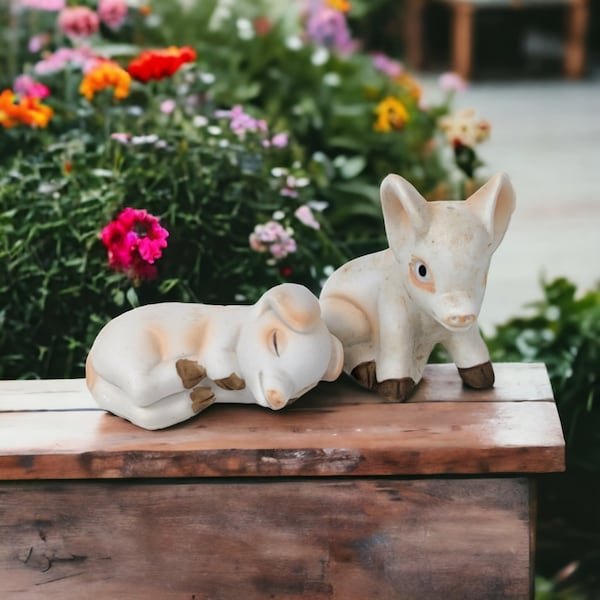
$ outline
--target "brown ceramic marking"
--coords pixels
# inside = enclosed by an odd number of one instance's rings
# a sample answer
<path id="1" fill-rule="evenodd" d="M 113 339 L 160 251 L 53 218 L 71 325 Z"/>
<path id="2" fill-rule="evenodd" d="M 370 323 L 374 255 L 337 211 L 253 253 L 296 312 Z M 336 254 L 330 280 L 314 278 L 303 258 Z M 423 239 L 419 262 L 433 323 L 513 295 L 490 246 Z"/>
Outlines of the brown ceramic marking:
<path id="1" fill-rule="evenodd" d="M 376 384 L 377 392 L 387 400 L 392 401 L 403 402 L 407 400 L 415 387 L 414 379 L 407 377 L 399 379 L 389 379 Z"/>
<path id="2" fill-rule="evenodd" d="M 192 403 L 192 410 L 197 413 L 205 409 L 211 405 L 215 402 L 215 397 L 214 393 L 210 387 L 196 387 L 191 391 L 190 396 Z"/>
<path id="3" fill-rule="evenodd" d="M 236 373 L 231 373 L 228 377 L 214 380 L 215 385 L 223 389 L 230 390 L 241 390 L 246 387 L 245 380 L 237 375 Z"/>
<path id="4" fill-rule="evenodd" d="M 176 361 L 176 371 L 182 381 L 184 388 L 189 389 L 198 384 L 202 379 L 206 377 L 206 369 L 200 365 L 195 361 L 187 359 L 180 359 Z"/>
<path id="5" fill-rule="evenodd" d="M 376 377 L 376 363 L 372 361 L 360 363 L 352 370 L 351 375 L 363 386 L 369 389 L 375 389 L 377 384 Z"/>
<path id="6" fill-rule="evenodd" d="M 464 384 L 468 387 L 476 389 L 487 389 L 493 387 L 495 380 L 494 371 L 491 362 L 487 361 L 487 362 L 467 368 L 457 368 Z"/>
<path id="7" fill-rule="evenodd" d="M 267 400 L 271 408 L 277 410 L 284 407 L 286 403 L 285 400 L 280 391 L 273 389 L 269 389 L 266 393 Z"/>

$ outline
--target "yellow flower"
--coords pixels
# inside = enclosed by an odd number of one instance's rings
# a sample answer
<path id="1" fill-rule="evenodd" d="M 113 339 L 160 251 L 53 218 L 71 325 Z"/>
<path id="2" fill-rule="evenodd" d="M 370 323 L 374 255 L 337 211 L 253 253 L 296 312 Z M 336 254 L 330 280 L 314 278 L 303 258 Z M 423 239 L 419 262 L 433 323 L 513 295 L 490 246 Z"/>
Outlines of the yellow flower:
<path id="1" fill-rule="evenodd" d="M 381 132 L 388 132 L 394 129 L 401 129 L 409 120 L 409 114 L 405 106 L 396 97 L 388 96 L 376 106 L 375 111 L 377 115 L 377 119 L 374 125 L 374 130 Z"/>
<path id="2" fill-rule="evenodd" d="M 327 0 L 327 5 L 331 8 L 338 11 L 346 13 L 350 10 L 351 6 L 350 2 L 347 0 Z"/>
<path id="3" fill-rule="evenodd" d="M 110 87 L 114 88 L 114 98 L 118 100 L 126 98 L 129 94 L 131 78 L 127 71 L 115 63 L 108 61 L 102 61 L 97 64 L 86 73 L 80 85 L 79 92 L 89 100 L 93 98 L 96 93 Z"/>

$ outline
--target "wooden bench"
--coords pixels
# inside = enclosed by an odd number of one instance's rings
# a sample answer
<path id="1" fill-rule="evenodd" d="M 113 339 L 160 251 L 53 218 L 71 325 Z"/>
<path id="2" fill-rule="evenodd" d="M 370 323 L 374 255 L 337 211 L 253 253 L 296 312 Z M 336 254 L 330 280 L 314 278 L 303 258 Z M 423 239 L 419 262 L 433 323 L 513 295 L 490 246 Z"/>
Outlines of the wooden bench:
<path id="1" fill-rule="evenodd" d="M 451 12 L 451 69 L 468 80 L 472 73 L 474 29 L 474 18 L 476 11 L 494 8 L 520 9 L 559 5 L 564 6 L 567 12 L 565 35 L 563 70 L 566 77 L 571 79 L 580 78 L 583 74 L 585 65 L 588 10 L 588 0 L 437 0 L 448 5 Z M 405 40 L 407 61 L 410 66 L 418 69 L 423 67 L 423 12 L 427 0 L 406 0 L 405 15 Z"/>
<path id="2" fill-rule="evenodd" d="M 542 364 L 497 364 L 495 389 L 484 391 L 463 390 L 454 365 L 430 365 L 411 403 L 387 404 L 346 380 L 322 385 L 281 413 L 254 406 L 215 405 L 194 419 L 164 431 L 148 432 L 96 409 L 81 380 L 0 382 L 0 598 L 53 599 L 266 599 L 351 599 L 526 598 L 531 597 L 535 540 L 535 474 L 564 470 L 564 439 L 545 368 Z"/>

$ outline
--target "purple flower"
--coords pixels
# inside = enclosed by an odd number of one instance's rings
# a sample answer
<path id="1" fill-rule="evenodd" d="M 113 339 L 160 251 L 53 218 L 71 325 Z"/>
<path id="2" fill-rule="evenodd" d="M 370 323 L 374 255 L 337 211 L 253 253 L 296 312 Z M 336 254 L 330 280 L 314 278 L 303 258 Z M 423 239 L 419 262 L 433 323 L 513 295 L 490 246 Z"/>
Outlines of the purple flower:
<path id="1" fill-rule="evenodd" d="M 401 76 L 404 71 L 403 65 L 399 61 L 394 60 L 384 53 L 379 52 L 372 54 L 372 63 L 375 68 L 390 77 L 395 78 Z"/>
<path id="2" fill-rule="evenodd" d="M 279 133 L 275 134 L 271 140 L 271 144 L 276 147 L 281 148 L 286 147 L 289 142 L 289 137 L 287 133 Z"/>
<path id="3" fill-rule="evenodd" d="M 217 118 L 225 118 L 230 120 L 230 129 L 239 137 L 244 139 L 246 132 L 266 132 L 268 128 L 266 121 L 261 119 L 256 119 L 244 112 L 242 105 L 236 105 L 230 110 L 219 110 L 214 113 Z"/>
<path id="4" fill-rule="evenodd" d="M 350 53 L 355 49 L 357 43 L 352 40 L 344 13 L 328 6 L 320 0 L 314 0 L 310 3 L 306 26 L 306 33 L 313 42 L 335 49 L 345 54 Z"/>

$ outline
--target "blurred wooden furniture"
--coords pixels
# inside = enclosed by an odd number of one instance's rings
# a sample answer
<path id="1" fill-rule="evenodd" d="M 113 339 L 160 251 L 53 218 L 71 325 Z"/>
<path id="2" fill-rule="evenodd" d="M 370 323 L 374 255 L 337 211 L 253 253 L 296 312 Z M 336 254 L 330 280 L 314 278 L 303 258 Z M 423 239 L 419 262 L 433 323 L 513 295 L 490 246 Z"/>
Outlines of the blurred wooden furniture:
<path id="1" fill-rule="evenodd" d="M 564 469 L 564 440 L 544 365 L 497 364 L 495 389 L 483 391 L 464 390 L 453 365 L 430 365 L 412 400 L 405 404 L 385 403 L 346 380 L 322 385 L 282 412 L 273 412 L 254 406 L 216 405 L 192 420 L 163 431 L 147 432 L 95 408 L 82 380 L 0 382 L 0 597 L 36 599 L 125 598 L 129 600 L 309 598 L 313 600 L 385 598 L 530 598 L 535 540 L 535 475 Z"/>
<path id="2" fill-rule="evenodd" d="M 452 15 L 451 34 L 451 70 L 458 73 L 466 79 L 470 78 L 472 71 L 474 36 L 474 17 L 476 11 L 491 8 L 503 8 L 518 9 L 558 5 L 563 5 L 567 12 L 564 51 L 563 70 L 565 76 L 572 79 L 581 77 L 585 67 L 587 23 L 588 19 L 588 0 L 436 0 L 448 5 Z M 423 15 L 426 0 L 406 0 L 405 25 L 406 57 L 409 65 L 420 69 L 423 65 Z"/>

